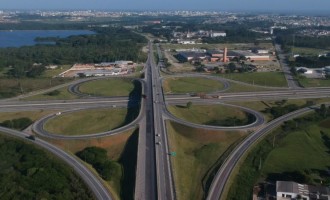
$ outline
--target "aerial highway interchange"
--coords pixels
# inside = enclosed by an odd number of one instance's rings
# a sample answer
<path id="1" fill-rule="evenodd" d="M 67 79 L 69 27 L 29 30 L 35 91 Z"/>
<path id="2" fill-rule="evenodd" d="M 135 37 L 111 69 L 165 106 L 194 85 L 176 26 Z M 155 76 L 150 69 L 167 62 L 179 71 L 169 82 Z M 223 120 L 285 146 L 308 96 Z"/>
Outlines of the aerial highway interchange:
<path id="1" fill-rule="evenodd" d="M 13 98 L 0 101 L 0 111 L 5 112 L 12 112 L 43 109 L 54 110 L 54 114 L 46 116 L 35 122 L 32 126 L 33 131 L 38 135 L 46 137 L 62 139 L 94 138 L 117 134 L 127 130 L 139 127 L 138 159 L 136 168 L 135 199 L 154 199 L 167 200 L 176 199 L 176 195 L 171 162 L 169 154 L 169 141 L 167 137 L 166 120 L 170 120 L 197 128 L 219 130 L 252 130 L 251 134 L 234 149 L 220 168 L 212 183 L 206 199 L 213 200 L 221 199 L 227 180 L 238 161 L 246 151 L 271 130 L 285 121 L 312 111 L 313 107 L 304 108 L 288 114 L 267 123 L 262 114 L 251 109 L 235 105 L 229 102 L 292 99 L 323 98 L 330 97 L 330 88 L 322 88 L 304 89 L 296 85 L 291 76 L 287 74 L 289 88 L 273 88 L 269 91 L 253 92 L 227 93 L 226 90 L 230 88 L 230 80 L 207 75 L 195 74 L 167 75 L 170 77 L 204 77 L 214 79 L 223 83 L 225 89 L 211 93 L 219 98 L 208 98 L 204 99 L 190 94 L 164 94 L 162 84 L 163 78 L 160 73 L 161 62 L 157 65 L 154 60 L 152 43 L 149 43 L 149 52 L 144 71 L 144 78 L 136 80 L 141 82 L 143 94 L 147 98 L 141 98 L 139 116 L 129 124 L 115 130 L 87 135 L 71 136 L 57 135 L 44 130 L 44 123 L 57 116 L 55 110 L 59 110 L 63 113 L 75 112 L 79 110 L 98 108 L 121 107 L 126 108 L 130 99 L 126 97 L 100 97 L 85 95 L 79 91 L 79 85 L 87 81 L 93 81 L 100 78 L 80 79 L 71 83 Z M 210 126 L 195 124 L 176 117 L 167 110 L 167 105 L 185 104 L 189 101 L 195 104 L 219 104 L 237 107 L 255 116 L 255 121 L 247 126 L 228 127 Z M 111 195 L 99 179 L 74 157 L 45 141 L 37 137 L 32 142 L 54 153 L 75 169 L 94 193 L 97 199 L 112 199 Z M 82 98 L 73 100 L 21 101 L 23 98 L 46 92 L 66 86 L 70 92 Z M 5 133 L 23 138 L 28 137 L 27 133 L 0 127 L 0 131 Z"/>

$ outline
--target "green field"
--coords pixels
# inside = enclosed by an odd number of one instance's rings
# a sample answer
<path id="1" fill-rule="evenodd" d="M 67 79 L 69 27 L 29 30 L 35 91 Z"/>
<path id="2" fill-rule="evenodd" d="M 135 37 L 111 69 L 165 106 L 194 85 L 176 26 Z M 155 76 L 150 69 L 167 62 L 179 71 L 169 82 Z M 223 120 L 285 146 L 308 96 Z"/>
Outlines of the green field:
<path id="1" fill-rule="evenodd" d="M 28 93 L 34 91 L 45 89 L 53 87 L 57 85 L 60 85 L 71 81 L 74 79 L 66 78 L 53 78 L 55 79 L 47 78 L 33 78 L 35 79 L 29 78 L 18 79 L 10 78 L 0 78 L 0 98 L 6 98 L 16 96 L 22 94 Z"/>
<path id="2" fill-rule="evenodd" d="M 93 81 L 91 81 L 84 83 L 79 86 L 79 91 L 83 93 L 88 94 L 99 96 L 128 96 L 131 91 L 133 90 L 134 86 L 131 79 L 109 78 L 111 79 L 105 79 Z"/>
<path id="3" fill-rule="evenodd" d="M 325 145 L 325 141 L 320 132 L 322 129 L 330 138 L 330 129 L 321 128 L 319 125 L 315 124 L 310 126 L 305 130 L 297 131 L 291 133 L 286 136 L 275 149 L 271 151 L 267 158 L 264 162 L 263 167 L 261 172 L 262 176 L 266 177 L 272 173 L 280 173 L 287 172 L 308 170 L 315 169 L 326 170 L 330 165 L 329 147 Z M 329 123 L 330 119 L 326 122 Z"/>
<path id="4" fill-rule="evenodd" d="M 74 173 L 72 168 L 62 161 L 53 155 L 34 145 L 26 143 L 22 140 L 11 137 L 8 137 L 1 133 L 0 138 L 0 190 L 0 195 L 1 199 L 23 199 L 27 200 L 38 199 L 79 199 L 83 200 L 96 199 L 80 178 Z"/>
<path id="5" fill-rule="evenodd" d="M 58 95 L 51 96 L 53 95 L 48 95 L 47 93 L 43 94 L 40 94 L 36 95 L 21 99 L 22 100 L 27 100 L 25 101 L 34 100 L 66 100 L 75 99 L 79 98 L 79 97 L 70 93 L 67 89 L 67 87 L 59 89 L 56 90 L 60 92 L 59 93 Z"/>
<path id="6" fill-rule="evenodd" d="M 102 132 L 112 130 L 126 124 L 125 119 L 127 112 L 127 108 L 115 108 L 111 109 L 100 109 L 86 110 L 74 112 L 66 114 L 62 114 L 48 121 L 45 125 L 45 130 L 55 134 L 70 135 L 82 135 Z"/>
<path id="7" fill-rule="evenodd" d="M 228 93 L 243 92 L 253 92 L 264 91 L 268 91 L 272 90 L 271 88 L 267 88 L 250 85 L 246 85 L 232 82 L 230 82 L 230 85 L 228 90 L 224 91 L 224 93 Z"/>
<path id="8" fill-rule="evenodd" d="M 294 47 L 293 52 L 294 54 L 298 54 L 304 56 L 317 56 L 322 53 L 328 52 L 329 50 L 324 49 L 308 48 L 298 47 Z"/>
<path id="9" fill-rule="evenodd" d="M 0 122 L 2 122 L 6 120 L 10 120 L 19 118 L 23 118 L 24 117 L 29 118 L 33 121 L 37 120 L 46 115 L 56 112 L 57 111 L 51 110 L 41 110 L 43 109 L 35 111 L 31 111 L 13 112 L 1 112 L 0 115 Z"/>
<path id="10" fill-rule="evenodd" d="M 311 87 L 329 87 L 330 85 L 330 79 L 313 79 L 304 77 L 300 77 L 299 76 L 298 81 L 302 86 L 306 88 Z"/>
<path id="11" fill-rule="evenodd" d="M 254 85 L 264 86 L 275 87 L 287 87 L 287 82 L 283 73 L 281 72 L 256 72 L 252 73 L 238 73 L 222 74 L 218 75 L 225 78 L 243 82 L 248 83 Z"/>
<path id="12" fill-rule="evenodd" d="M 211 179 L 210 174 L 214 173 L 225 157 L 224 154 L 233 144 L 243 138 L 247 134 L 240 132 L 230 132 L 212 131 L 192 128 L 172 122 L 167 121 L 167 128 L 169 136 L 170 152 L 176 152 L 176 156 L 171 156 L 171 161 L 172 165 L 176 190 L 176 197 L 181 200 L 204 199 L 208 189 Z"/>
<path id="13" fill-rule="evenodd" d="M 206 92 L 206 93 L 218 91 L 224 88 L 223 84 L 219 81 L 214 80 L 205 78 L 195 77 L 186 77 L 182 78 L 166 78 L 163 82 L 163 87 L 164 93 L 180 93 L 201 92 Z"/>
<path id="14" fill-rule="evenodd" d="M 176 105 L 178 106 L 168 106 L 168 110 L 175 116 L 177 117 L 193 123 L 199 124 L 219 126 L 245 125 L 252 122 L 247 119 L 247 114 L 243 111 L 238 108 L 228 106 L 220 105 L 192 105 L 189 109 L 184 106 Z M 228 119 L 234 119 L 241 120 L 241 124 L 234 124 L 234 122 L 230 125 L 224 122 Z"/>

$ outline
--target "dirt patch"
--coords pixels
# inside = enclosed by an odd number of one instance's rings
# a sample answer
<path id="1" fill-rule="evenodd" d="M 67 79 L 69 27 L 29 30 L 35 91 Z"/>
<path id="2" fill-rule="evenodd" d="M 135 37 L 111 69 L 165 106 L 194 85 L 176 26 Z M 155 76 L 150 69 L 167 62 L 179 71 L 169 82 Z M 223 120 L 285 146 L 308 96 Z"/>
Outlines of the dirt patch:
<path id="1" fill-rule="evenodd" d="M 324 128 L 330 128 L 330 119 L 325 119 L 327 120 L 322 121 L 319 125 Z"/>
<path id="2" fill-rule="evenodd" d="M 103 137 L 99 138 L 91 139 L 84 139 L 68 140 L 54 139 L 44 138 L 44 139 L 53 144 L 67 151 L 71 152 L 75 154 L 77 152 L 82 150 L 87 147 L 91 146 L 95 146 L 103 148 L 107 150 L 109 158 L 113 160 L 117 160 L 120 156 L 128 139 L 132 134 L 134 130 L 130 130 L 125 133 L 119 134 L 112 136 Z"/>

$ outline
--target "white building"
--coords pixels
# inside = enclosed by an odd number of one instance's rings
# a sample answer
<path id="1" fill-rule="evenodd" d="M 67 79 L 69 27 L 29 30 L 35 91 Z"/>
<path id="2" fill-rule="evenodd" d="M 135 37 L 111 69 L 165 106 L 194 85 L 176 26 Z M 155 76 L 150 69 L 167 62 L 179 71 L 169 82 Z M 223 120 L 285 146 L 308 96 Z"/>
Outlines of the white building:
<path id="1" fill-rule="evenodd" d="M 213 37 L 226 37 L 226 33 L 224 32 L 211 32 L 210 36 Z"/>
<path id="2" fill-rule="evenodd" d="M 330 200 L 330 192 L 329 188 L 321 186 L 316 186 L 301 184 L 295 182 L 289 181 L 277 181 L 276 184 L 276 196 L 277 200 L 287 200 L 296 199 L 298 198 L 304 200 Z"/>

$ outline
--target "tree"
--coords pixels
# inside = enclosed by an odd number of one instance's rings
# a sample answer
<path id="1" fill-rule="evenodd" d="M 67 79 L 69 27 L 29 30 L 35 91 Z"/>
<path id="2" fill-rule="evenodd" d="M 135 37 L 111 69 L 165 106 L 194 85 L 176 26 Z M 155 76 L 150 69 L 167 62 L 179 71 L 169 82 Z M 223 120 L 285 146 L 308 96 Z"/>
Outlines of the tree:
<path id="1" fill-rule="evenodd" d="M 186 107 L 186 108 L 190 109 L 192 105 L 192 102 L 191 101 L 187 102 Z"/>

